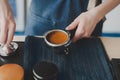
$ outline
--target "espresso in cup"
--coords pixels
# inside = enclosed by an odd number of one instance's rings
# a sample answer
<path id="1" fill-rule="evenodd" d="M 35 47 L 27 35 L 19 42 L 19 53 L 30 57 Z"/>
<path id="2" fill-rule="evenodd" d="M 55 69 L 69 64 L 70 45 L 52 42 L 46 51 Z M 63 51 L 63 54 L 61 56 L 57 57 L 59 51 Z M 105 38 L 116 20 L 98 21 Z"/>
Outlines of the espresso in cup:
<path id="1" fill-rule="evenodd" d="M 47 44 L 51 46 L 56 47 L 62 46 L 68 43 L 70 39 L 69 36 L 70 35 L 66 32 L 62 30 L 56 29 L 57 30 L 52 30 L 46 33 L 45 36 L 45 40 Z"/>
<path id="2" fill-rule="evenodd" d="M 60 31 L 54 31 L 50 33 L 49 33 L 47 37 L 47 39 L 50 43 L 57 44 L 64 44 L 67 40 L 68 42 L 68 37 L 64 32 Z"/>

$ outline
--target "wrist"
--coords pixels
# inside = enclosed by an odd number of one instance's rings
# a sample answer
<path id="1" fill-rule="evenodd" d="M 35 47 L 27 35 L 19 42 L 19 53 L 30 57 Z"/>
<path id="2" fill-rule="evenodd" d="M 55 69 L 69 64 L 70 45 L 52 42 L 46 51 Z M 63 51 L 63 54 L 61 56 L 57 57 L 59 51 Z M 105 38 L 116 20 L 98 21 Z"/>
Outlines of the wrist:
<path id="1" fill-rule="evenodd" d="M 91 15 L 94 15 L 97 21 L 99 21 L 104 18 L 105 15 L 119 4 L 120 4 L 120 0 L 106 0 L 98 6 L 95 7 L 88 11 L 91 13 L 93 14 Z"/>
<path id="2" fill-rule="evenodd" d="M 0 16 L 2 17 L 3 21 L 9 20 L 11 17 L 12 15 L 13 17 L 13 13 L 11 8 L 8 2 L 8 0 L 0 0 Z"/>
<path id="3" fill-rule="evenodd" d="M 98 23 L 104 16 L 105 15 L 102 15 L 98 12 L 100 11 L 95 8 L 92 9 L 88 11 L 88 15 L 90 15 L 93 20 L 94 18 L 94 22 Z"/>
<path id="4" fill-rule="evenodd" d="M 3 10 L 9 5 L 8 0 L 0 0 L 0 9 L 4 9 Z"/>

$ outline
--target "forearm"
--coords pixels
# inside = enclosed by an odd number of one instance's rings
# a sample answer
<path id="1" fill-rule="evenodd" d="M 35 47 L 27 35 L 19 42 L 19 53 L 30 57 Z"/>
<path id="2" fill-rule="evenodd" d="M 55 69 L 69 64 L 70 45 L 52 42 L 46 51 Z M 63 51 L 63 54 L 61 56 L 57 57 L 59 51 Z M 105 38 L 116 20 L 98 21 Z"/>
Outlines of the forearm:
<path id="1" fill-rule="evenodd" d="M 0 0 L 0 8 L 2 8 L 6 5 L 8 4 L 8 0 Z"/>
<path id="2" fill-rule="evenodd" d="M 10 6 L 8 2 L 8 0 L 0 0 L 0 13 L 1 15 L 0 16 L 5 18 L 2 19 L 4 19 L 9 18 L 7 17 L 13 14 Z"/>
<path id="3" fill-rule="evenodd" d="M 103 3 L 89 11 L 96 15 L 96 19 L 99 21 L 100 20 L 110 11 L 118 5 L 120 4 L 120 0 L 105 0 Z"/>

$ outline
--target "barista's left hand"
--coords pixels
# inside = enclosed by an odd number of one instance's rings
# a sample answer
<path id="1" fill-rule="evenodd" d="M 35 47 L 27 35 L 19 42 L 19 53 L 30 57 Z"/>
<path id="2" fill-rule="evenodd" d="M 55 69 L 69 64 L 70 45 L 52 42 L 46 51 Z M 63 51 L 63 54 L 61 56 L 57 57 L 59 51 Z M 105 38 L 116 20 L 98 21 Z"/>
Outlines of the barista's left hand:
<path id="1" fill-rule="evenodd" d="M 68 26 L 67 26 L 66 30 L 71 30 L 76 29 L 76 30 L 75 34 L 73 38 L 73 42 L 74 42 L 81 38 L 90 37 L 90 36 L 92 33 L 97 23 L 98 23 L 99 19 L 96 18 L 99 16 L 95 16 L 97 15 L 92 12 L 94 11 L 89 11 L 85 12 L 81 14 Z"/>
<path id="2" fill-rule="evenodd" d="M 93 8 L 90 10 L 79 15 L 66 29 L 67 30 L 71 30 L 76 29 L 75 36 L 74 34 L 73 40 L 74 42 L 81 38 L 87 37 L 91 37 L 90 36 L 92 33 L 97 23 L 110 11 L 118 5 L 120 4 L 120 0 L 106 0 L 98 6 L 94 8 Z"/>

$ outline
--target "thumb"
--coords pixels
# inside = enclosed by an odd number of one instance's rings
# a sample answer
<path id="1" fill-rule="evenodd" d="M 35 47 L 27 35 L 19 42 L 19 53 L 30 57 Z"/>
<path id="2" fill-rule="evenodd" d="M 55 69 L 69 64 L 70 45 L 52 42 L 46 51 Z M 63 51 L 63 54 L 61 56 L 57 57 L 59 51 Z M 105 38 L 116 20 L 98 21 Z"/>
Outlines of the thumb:
<path id="1" fill-rule="evenodd" d="M 66 30 L 73 30 L 74 29 L 78 26 L 79 22 L 76 18 L 71 24 L 66 27 Z"/>

